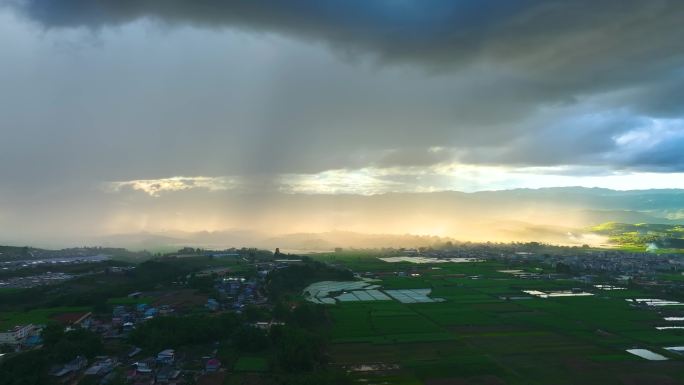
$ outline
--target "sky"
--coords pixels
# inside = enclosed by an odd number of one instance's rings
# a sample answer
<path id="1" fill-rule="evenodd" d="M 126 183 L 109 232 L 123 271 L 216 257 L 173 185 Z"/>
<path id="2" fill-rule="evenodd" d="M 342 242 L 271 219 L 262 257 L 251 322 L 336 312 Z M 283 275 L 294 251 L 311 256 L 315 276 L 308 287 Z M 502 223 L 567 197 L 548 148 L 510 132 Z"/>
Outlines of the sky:
<path id="1" fill-rule="evenodd" d="M 363 195 L 575 186 L 617 189 L 684 188 L 684 22 L 684 2 L 673 0 L 558 1 L 292 0 L 219 1 L 215 0 L 0 0 L 0 229 L 17 239 L 32 234 L 93 234 L 162 229 L 217 229 L 242 225 L 226 208 L 212 217 L 193 213 L 192 204 L 177 212 L 181 202 L 223 201 L 229 208 L 251 195 L 253 202 L 284 195 Z M 173 212 L 177 219 L 160 221 L 157 212 Z"/>

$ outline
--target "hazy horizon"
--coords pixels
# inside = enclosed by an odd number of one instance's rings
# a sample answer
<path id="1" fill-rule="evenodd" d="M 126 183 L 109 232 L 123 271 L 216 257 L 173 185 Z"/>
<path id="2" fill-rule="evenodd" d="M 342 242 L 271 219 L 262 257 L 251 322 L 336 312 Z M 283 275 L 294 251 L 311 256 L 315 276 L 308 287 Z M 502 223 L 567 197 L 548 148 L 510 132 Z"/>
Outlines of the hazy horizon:
<path id="1" fill-rule="evenodd" d="M 150 249 L 183 246 L 222 248 L 239 246 L 304 248 L 307 243 L 314 249 L 328 249 L 336 247 L 411 247 L 408 236 L 433 236 L 459 241 L 488 242 L 535 241 L 566 245 L 608 246 L 605 237 L 589 232 L 590 227 L 606 222 L 684 224 L 684 190 L 655 190 L 625 191 L 579 188 L 545 188 L 477 192 L 387 193 L 373 195 L 333 194 L 242 194 L 219 192 L 198 195 L 194 190 L 180 191 L 156 197 L 141 195 L 139 200 L 129 200 L 127 210 L 118 209 L 115 222 L 99 223 L 102 214 L 92 216 L 89 226 L 74 234 L 77 224 L 73 224 L 62 231 L 56 231 L 51 223 L 44 225 L 45 233 L 36 232 L 35 228 L 28 234 L 4 232 L 2 242 L 60 247 L 85 245 L 94 246 L 118 246 L 136 249 Z M 138 212 L 146 210 L 147 220 L 138 222 Z M 430 244 L 426 240 L 414 241 L 421 245 Z M 172 206 L 177 210 L 169 213 L 168 206 Z M 95 202 L 94 208 L 102 207 Z"/>

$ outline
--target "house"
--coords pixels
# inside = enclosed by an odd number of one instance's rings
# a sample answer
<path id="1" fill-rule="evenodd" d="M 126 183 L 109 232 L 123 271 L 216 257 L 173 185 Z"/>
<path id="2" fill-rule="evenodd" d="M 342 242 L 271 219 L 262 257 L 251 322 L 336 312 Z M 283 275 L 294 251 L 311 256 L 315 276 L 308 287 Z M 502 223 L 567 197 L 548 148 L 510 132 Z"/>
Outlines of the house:
<path id="1" fill-rule="evenodd" d="M 131 384 L 136 385 L 150 385 L 154 384 L 154 376 L 151 370 L 148 372 L 140 372 L 138 367 L 138 370 L 128 372 L 126 376 L 126 380 Z"/>
<path id="2" fill-rule="evenodd" d="M 107 373 L 100 381 L 100 385 L 106 385 L 111 383 L 115 381 L 119 375 L 115 372 L 114 371 Z"/>
<path id="3" fill-rule="evenodd" d="M 145 309 L 144 316 L 146 318 L 151 318 L 155 317 L 158 313 L 158 309 L 153 307 L 151 307 L 146 310 Z"/>
<path id="4" fill-rule="evenodd" d="M 86 366 L 88 362 L 86 358 L 83 356 L 79 355 L 71 361 L 66 364 L 64 366 L 72 371 L 77 371 L 82 369 Z"/>
<path id="5" fill-rule="evenodd" d="M 137 370 L 129 370 L 126 372 L 125 379 L 126 377 L 126 382 L 133 382 L 136 378 L 138 373 Z"/>
<path id="6" fill-rule="evenodd" d="M 157 361 L 164 364 L 171 364 L 174 362 L 175 358 L 175 351 L 172 349 L 167 349 L 158 353 L 157 357 Z"/>
<path id="7" fill-rule="evenodd" d="M 17 345 L 23 343 L 24 340 L 31 335 L 35 334 L 37 330 L 37 327 L 31 324 L 26 325 L 16 326 L 9 330 L 0 333 L 0 345 L 2 344 Z"/>
<path id="8" fill-rule="evenodd" d="M 269 330 L 274 326 L 281 326 L 286 324 L 284 322 L 272 321 L 267 322 L 261 321 L 252 324 L 254 327 L 259 329 L 268 331 Z"/>
<path id="9" fill-rule="evenodd" d="M 113 312 L 112 313 L 114 317 L 120 318 L 127 312 L 125 307 L 121 305 L 118 305 L 113 308 Z"/>
<path id="10" fill-rule="evenodd" d="M 207 255 L 213 258 L 239 258 L 240 256 L 240 254 L 236 253 L 209 253 Z"/>
<path id="11" fill-rule="evenodd" d="M 109 357 L 104 356 L 98 358 L 101 358 L 84 372 L 84 375 L 88 375 L 103 376 L 111 372 L 117 364 L 116 360 Z"/>
<path id="12" fill-rule="evenodd" d="M 87 364 L 87 359 L 82 356 L 78 356 L 63 366 L 56 366 L 52 368 L 49 372 L 50 375 L 57 377 L 62 377 L 68 374 L 76 372 L 84 368 Z"/>
<path id="13" fill-rule="evenodd" d="M 209 299 L 208 299 L 206 305 L 205 303 L 205 307 L 211 311 L 217 311 L 220 307 L 220 305 L 216 299 L 211 298 Z"/>
<path id="14" fill-rule="evenodd" d="M 153 385 L 154 383 L 154 376 L 150 375 L 144 375 L 146 376 L 142 376 L 136 377 L 135 381 L 131 384 L 136 385 Z"/>
<path id="15" fill-rule="evenodd" d="M 131 351 L 128 352 L 128 357 L 131 358 L 138 354 L 142 351 L 142 349 L 138 347 L 134 347 Z"/>
<path id="16" fill-rule="evenodd" d="M 157 372 L 156 377 L 156 381 L 159 383 L 164 383 L 169 382 L 178 378 L 181 372 L 171 366 L 165 366 Z"/>
<path id="17" fill-rule="evenodd" d="M 159 315 L 168 315 L 173 313 L 174 311 L 175 310 L 171 307 L 167 305 L 163 305 L 159 307 Z"/>
<path id="18" fill-rule="evenodd" d="M 87 329 L 90 327 L 92 320 L 92 312 L 71 312 L 69 313 L 64 313 L 53 316 L 52 318 L 61 323 L 67 326 L 67 329 L 79 328 L 83 328 Z"/>
<path id="19" fill-rule="evenodd" d="M 41 336 L 37 334 L 35 334 L 28 336 L 24 341 L 25 346 L 33 347 L 41 345 L 43 341 Z"/>
<path id="20" fill-rule="evenodd" d="M 218 359 L 214 358 L 210 358 L 206 363 L 205 368 L 206 372 L 214 372 L 218 371 L 221 365 L 221 363 Z"/>
<path id="21" fill-rule="evenodd" d="M 136 368 L 136 372 L 141 374 L 152 373 L 152 369 L 148 364 L 147 362 L 138 362 L 135 364 Z"/>

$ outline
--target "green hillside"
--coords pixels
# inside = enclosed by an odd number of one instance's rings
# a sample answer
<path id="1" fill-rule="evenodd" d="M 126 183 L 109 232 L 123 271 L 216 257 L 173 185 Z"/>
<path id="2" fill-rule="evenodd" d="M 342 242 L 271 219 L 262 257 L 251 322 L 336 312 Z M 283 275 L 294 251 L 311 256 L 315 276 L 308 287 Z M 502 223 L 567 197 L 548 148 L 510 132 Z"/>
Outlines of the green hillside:
<path id="1" fill-rule="evenodd" d="M 628 248 L 641 248 L 645 249 L 651 245 L 661 249 L 684 249 L 684 226 L 680 225 L 640 223 L 636 224 L 630 224 L 614 222 L 608 222 L 591 227 L 590 231 L 597 234 L 608 236 L 611 243 Z"/>

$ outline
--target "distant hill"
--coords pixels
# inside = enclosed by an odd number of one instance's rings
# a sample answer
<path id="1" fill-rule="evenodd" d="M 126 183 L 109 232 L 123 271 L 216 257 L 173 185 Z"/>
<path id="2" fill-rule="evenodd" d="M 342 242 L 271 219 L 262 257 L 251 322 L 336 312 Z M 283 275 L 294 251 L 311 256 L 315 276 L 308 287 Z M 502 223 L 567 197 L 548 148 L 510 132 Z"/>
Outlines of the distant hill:
<path id="1" fill-rule="evenodd" d="M 682 219 L 671 219 L 667 217 L 657 216 L 659 215 L 649 212 L 622 210 L 582 210 L 581 212 L 586 222 L 597 223 L 613 222 L 624 223 L 656 223 L 672 225 L 682 224 L 683 223 Z"/>
<path id="2" fill-rule="evenodd" d="M 279 247 L 288 249 L 311 250 L 318 250 L 331 249 L 338 247 L 373 248 L 392 247 L 400 248 L 403 247 L 407 248 L 424 247 L 432 246 L 455 240 L 446 237 L 411 235 L 411 234 L 396 235 L 388 234 L 368 234 L 340 231 L 332 231 L 334 232 L 314 233 L 301 233 L 284 235 L 267 239 L 263 242 L 272 247 Z"/>
<path id="3" fill-rule="evenodd" d="M 122 234 L 118 234 L 96 237 L 93 242 L 107 246 L 115 246 L 124 247 L 134 250 L 146 250 L 154 252 L 159 252 L 174 251 L 187 246 L 214 249 L 221 249 L 233 247 L 254 246 L 258 240 L 263 240 L 266 236 L 253 232 L 237 230 L 233 231 L 228 230 L 224 231 L 209 232 L 207 231 L 193 232 L 173 231 L 157 233 L 146 232 Z"/>
<path id="4" fill-rule="evenodd" d="M 136 250 L 146 249 L 150 251 L 167 250 L 173 251 L 185 246 L 207 248 L 221 249 L 233 247 L 263 247 L 272 249 L 276 248 L 307 251 L 331 250 L 337 247 L 371 248 L 394 247 L 413 247 L 430 246 L 440 243 L 444 243 L 454 239 L 433 236 L 380 234 L 370 234 L 342 231 L 337 231 L 317 233 L 298 233 L 273 236 L 247 231 L 219 231 L 215 232 L 179 232 L 156 234 L 149 233 L 127 234 L 119 234 L 109 237 L 100 237 L 100 242 L 105 245 L 117 245 Z"/>

